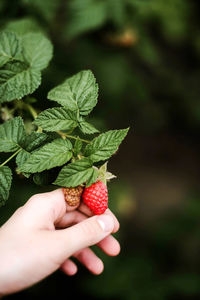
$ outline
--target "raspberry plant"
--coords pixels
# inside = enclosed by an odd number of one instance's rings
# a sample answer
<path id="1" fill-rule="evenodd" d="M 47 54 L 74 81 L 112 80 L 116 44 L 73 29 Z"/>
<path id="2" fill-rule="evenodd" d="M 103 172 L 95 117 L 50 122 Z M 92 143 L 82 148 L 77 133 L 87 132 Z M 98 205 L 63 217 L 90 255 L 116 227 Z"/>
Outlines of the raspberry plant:
<path id="1" fill-rule="evenodd" d="M 2 124 L 0 126 L 0 152 L 12 153 L 6 160 L 0 163 L 0 206 L 4 205 L 9 196 L 12 178 L 12 172 L 8 164 L 12 158 L 16 160 L 16 174 L 29 178 L 39 185 L 52 184 L 63 187 L 75 187 L 82 184 L 88 187 L 100 178 L 104 180 L 113 176 L 106 171 L 107 161 L 117 150 L 120 144 L 127 134 L 128 129 L 112 130 L 102 133 L 88 121 L 88 116 L 97 104 L 98 88 L 95 77 L 90 70 L 85 70 L 67 79 L 61 84 L 49 91 L 47 98 L 55 102 L 57 106 L 44 110 L 38 114 L 34 98 L 29 96 L 41 85 L 41 73 L 47 66 L 52 57 L 53 49 L 51 42 L 41 33 L 17 33 L 3 30 L 0 34 L 0 99 Z M 27 119 L 27 112 L 32 116 L 33 120 L 31 127 Z M 84 136 L 95 136 L 89 140 Z"/>

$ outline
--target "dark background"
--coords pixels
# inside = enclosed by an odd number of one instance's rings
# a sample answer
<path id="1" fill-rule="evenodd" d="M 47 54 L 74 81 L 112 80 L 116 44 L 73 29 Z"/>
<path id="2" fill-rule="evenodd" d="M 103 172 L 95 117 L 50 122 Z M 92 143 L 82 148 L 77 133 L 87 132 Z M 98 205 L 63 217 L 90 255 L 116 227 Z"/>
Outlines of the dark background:
<path id="1" fill-rule="evenodd" d="M 33 94 L 39 100 L 35 105 L 41 110 L 53 104 L 46 99 L 48 90 L 60 83 L 67 77 L 83 69 L 92 69 L 99 84 L 99 102 L 93 113 L 93 123 L 103 130 L 132 126 L 129 133 L 117 154 L 110 161 L 108 169 L 119 177 L 109 184 L 110 206 L 121 221 L 121 231 L 117 234 L 122 246 L 121 254 L 115 258 L 107 257 L 100 253 L 105 262 L 105 272 L 96 278 L 81 266 L 79 273 L 72 278 L 66 276 L 59 271 L 35 286 L 15 295 L 8 296 L 7 299 L 33 299 L 46 297 L 55 298 L 63 296 L 75 298 L 129 300 L 200 299 L 200 202 L 199 173 L 200 85 L 200 2 L 191 0 L 55 0 L 26 0 L 16 1 L 0 0 L 0 29 L 42 31 L 50 38 L 54 45 L 54 58 L 43 74 L 42 86 Z M 5 222 L 11 214 L 33 194 L 51 189 L 53 187 L 39 187 L 15 176 L 10 198 L 5 206 L 0 209 L 0 223 Z M 1 162 L 7 156 L 0 155 Z"/>

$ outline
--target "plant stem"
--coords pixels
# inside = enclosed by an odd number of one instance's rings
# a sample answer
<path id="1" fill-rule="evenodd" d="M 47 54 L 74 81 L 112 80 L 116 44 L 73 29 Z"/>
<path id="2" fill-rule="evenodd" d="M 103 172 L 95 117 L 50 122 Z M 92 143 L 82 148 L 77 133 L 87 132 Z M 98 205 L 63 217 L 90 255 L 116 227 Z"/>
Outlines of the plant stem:
<path id="1" fill-rule="evenodd" d="M 34 109 L 32 105 L 21 100 L 16 100 L 14 104 L 15 104 L 14 107 L 14 109 L 26 110 L 27 111 L 31 114 L 34 119 L 36 118 L 38 114 L 36 110 Z"/>
<path id="2" fill-rule="evenodd" d="M 88 140 L 82 139 L 78 137 L 72 136 L 68 134 L 64 133 L 60 131 L 57 131 L 57 132 L 60 136 L 64 138 L 68 138 L 77 140 L 77 139 L 81 140 L 81 141 L 89 144 L 91 142 Z"/>
<path id="3" fill-rule="evenodd" d="M 27 109 L 33 117 L 34 120 L 37 118 L 38 114 L 31 104 L 27 103 L 24 103 L 23 101 L 23 107 Z M 41 127 L 38 126 L 37 132 L 42 133 L 42 131 L 43 131 Z"/>
<path id="4" fill-rule="evenodd" d="M 21 148 L 19 149 L 10 156 L 7 160 L 3 162 L 0 166 L 1 167 L 5 165 L 7 163 L 14 157 L 23 149 Z"/>
<path id="5" fill-rule="evenodd" d="M 38 114 L 37 114 L 36 110 L 32 107 L 33 106 L 27 103 L 24 103 L 24 107 L 28 109 L 29 113 L 30 112 L 34 119 L 36 119 Z"/>
<path id="6" fill-rule="evenodd" d="M 75 137 L 76 136 L 66 135 L 66 137 L 77 140 L 77 139 L 81 140 L 81 141 L 89 144 L 90 142 L 91 141 L 87 140 Z"/>

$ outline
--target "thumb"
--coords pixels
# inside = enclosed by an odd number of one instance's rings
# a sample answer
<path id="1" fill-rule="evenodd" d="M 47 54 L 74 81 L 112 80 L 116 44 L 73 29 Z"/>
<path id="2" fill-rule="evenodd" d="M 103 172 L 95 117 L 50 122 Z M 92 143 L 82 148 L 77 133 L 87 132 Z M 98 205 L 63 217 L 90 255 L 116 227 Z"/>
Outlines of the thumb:
<path id="1" fill-rule="evenodd" d="M 53 232 L 55 239 L 52 239 L 53 248 L 56 247 L 55 252 L 56 255 L 59 260 L 64 261 L 68 257 L 72 255 L 76 252 L 82 249 L 95 244 L 101 241 L 113 231 L 114 225 L 114 218 L 109 215 L 103 214 L 103 215 L 91 217 L 77 224 L 66 229 L 58 230 Z"/>

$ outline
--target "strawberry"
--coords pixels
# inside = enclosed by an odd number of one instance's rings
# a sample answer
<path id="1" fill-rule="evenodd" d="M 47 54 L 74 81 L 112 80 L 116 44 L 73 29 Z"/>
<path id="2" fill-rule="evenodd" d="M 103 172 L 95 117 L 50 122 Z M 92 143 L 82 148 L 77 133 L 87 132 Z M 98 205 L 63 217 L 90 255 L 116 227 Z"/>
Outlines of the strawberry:
<path id="1" fill-rule="evenodd" d="M 78 186 L 74 188 L 63 188 L 64 198 L 65 196 L 65 201 L 66 201 L 68 205 L 72 206 L 76 206 L 80 203 L 81 197 L 81 195 L 83 191 L 83 187 L 82 186 Z"/>
<path id="2" fill-rule="evenodd" d="M 95 215 L 98 215 L 103 214 L 108 207 L 108 194 L 106 185 L 101 181 L 97 181 L 97 182 L 92 184 L 90 187 L 86 187 L 82 195 L 83 202 L 88 206 Z"/>

